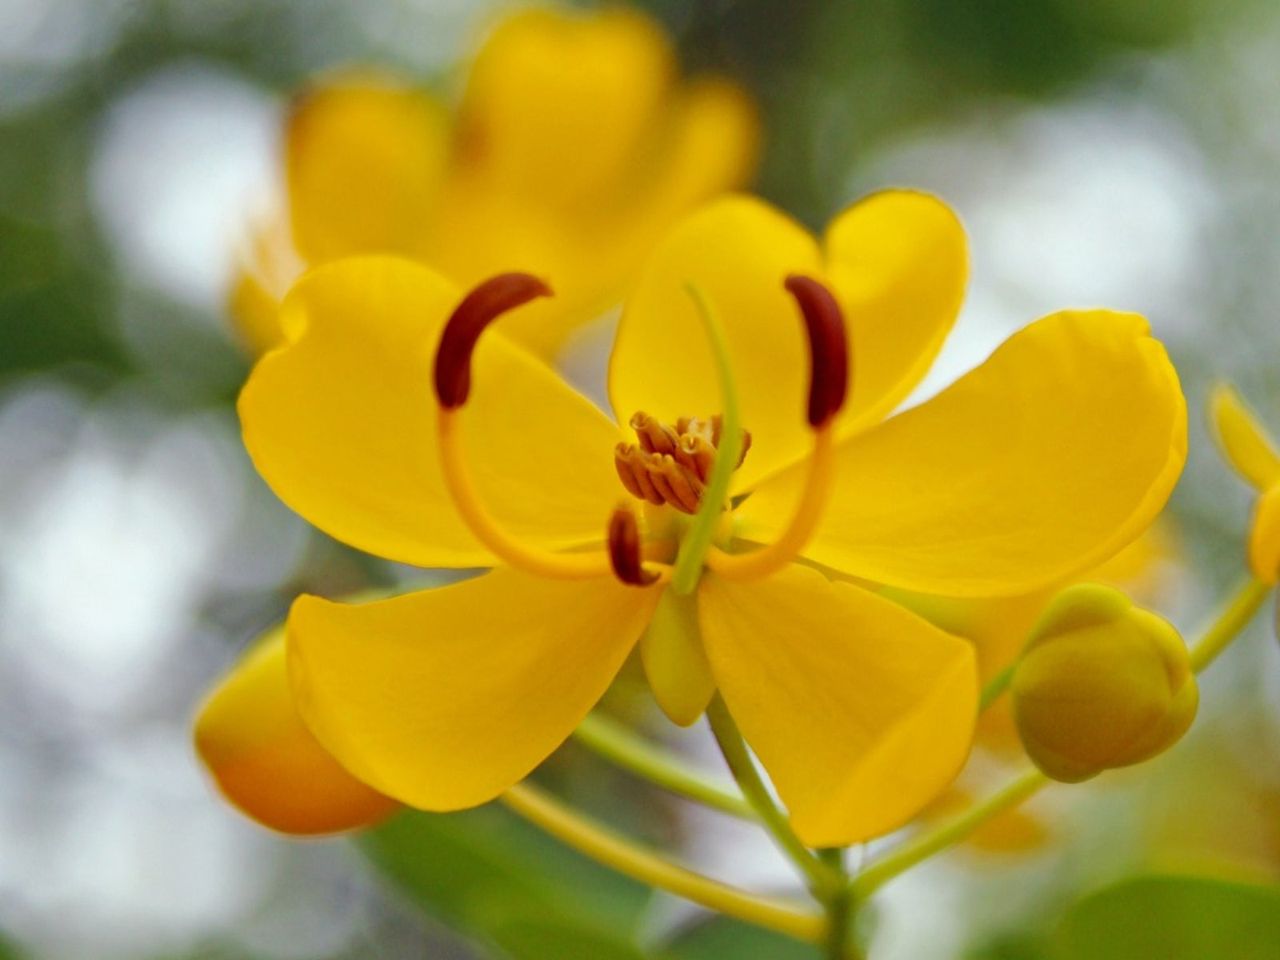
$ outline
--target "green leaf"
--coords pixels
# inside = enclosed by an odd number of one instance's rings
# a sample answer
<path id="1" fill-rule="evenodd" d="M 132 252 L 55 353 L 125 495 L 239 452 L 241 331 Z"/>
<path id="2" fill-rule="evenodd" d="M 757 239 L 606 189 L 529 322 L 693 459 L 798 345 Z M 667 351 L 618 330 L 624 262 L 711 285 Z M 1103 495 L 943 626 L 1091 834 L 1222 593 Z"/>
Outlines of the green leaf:
<path id="1" fill-rule="evenodd" d="M 1058 955 L 1065 960 L 1274 960 L 1280 960 L 1280 887 L 1244 884 L 1197 877 L 1152 876 L 1127 880 L 1088 896 L 1073 907 L 1057 932 Z"/>
<path id="2" fill-rule="evenodd" d="M 1050 960 L 1047 947 L 1039 936 L 1028 932 L 1004 934 L 965 953 L 965 960 Z"/>
<path id="3" fill-rule="evenodd" d="M 454 814 L 403 814 L 363 836 L 361 846 L 372 862 L 428 913 L 456 929 L 496 945 L 515 960 L 537 960 L 536 945 L 555 942 L 557 949 L 541 955 L 573 958 L 586 949 L 584 956 L 606 960 L 638 960 L 641 956 L 634 947 L 636 929 L 652 891 L 577 854 L 497 805 L 490 806 Z"/>
<path id="4" fill-rule="evenodd" d="M 793 939 L 730 919 L 717 918 L 700 925 L 671 943 L 660 955 L 661 960 L 723 960 L 727 958 L 766 958 L 770 960 L 818 960 L 820 953 L 815 947 L 801 943 Z"/>
<path id="5" fill-rule="evenodd" d="M 501 925 L 490 935 L 512 960 L 637 960 L 646 960 L 646 956 L 638 947 L 618 939 L 613 934 L 602 934 L 579 925 L 557 923 L 544 920 L 528 919 L 512 921 Z"/>

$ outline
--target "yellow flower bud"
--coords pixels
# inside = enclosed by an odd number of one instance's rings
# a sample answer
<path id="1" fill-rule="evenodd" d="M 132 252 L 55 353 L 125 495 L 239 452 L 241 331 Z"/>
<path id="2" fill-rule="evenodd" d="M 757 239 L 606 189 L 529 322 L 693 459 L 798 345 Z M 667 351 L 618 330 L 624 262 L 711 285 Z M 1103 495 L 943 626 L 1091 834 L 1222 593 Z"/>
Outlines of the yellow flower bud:
<path id="1" fill-rule="evenodd" d="M 1123 593 L 1100 585 L 1082 584 L 1066 589 L 1055 598 L 1033 630 L 1012 679 L 1012 696 L 1018 732 L 1030 757 L 1046 775 L 1063 782 L 1081 782 L 1107 769 L 1135 764 L 1154 757 L 1175 743 L 1192 724 L 1198 704 L 1198 691 L 1187 650 L 1177 631 L 1165 620 L 1134 605 Z"/>
<path id="2" fill-rule="evenodd" d="M 1249 544 L 1249 562 L 1254 575 L 1265 584 L 1276 584 L 1280 579 L 1280 486 L 1275 486 L 1265 492 L 1257 501 L 1251 526 Z"/>
<path id="3" fill-rule="evenodd" d="M 305 726 L 294 705 L 286 668 L 284 627 L 279 627 L 264 636 L 206 698 L 195 721 L 194 733 L 197 752 L 227 800 L 250 818 L 276 831 L 296 835 L 329 834 L 368 826 L 390 815 L 399 805 L 355 779 L 324 749 Z"/>

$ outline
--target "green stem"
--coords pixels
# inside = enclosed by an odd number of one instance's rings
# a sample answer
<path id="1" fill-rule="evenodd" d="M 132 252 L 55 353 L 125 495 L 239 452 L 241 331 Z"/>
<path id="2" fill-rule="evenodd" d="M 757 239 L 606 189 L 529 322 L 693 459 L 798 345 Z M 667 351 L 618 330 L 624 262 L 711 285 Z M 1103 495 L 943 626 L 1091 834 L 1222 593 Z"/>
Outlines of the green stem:
<path id="1" fill-rule="evenodd" d="M 792 831 L 786 816 L 774 802 L 748 751 L 744 740 L 721 698 L 718 694 L 711 702 L 706 713 L 712 732 L 729 768 L 743 795 L 780 848 L 793 862 L 804 876 L 815 896 L 824 903 L 831 892 L 841 886 L 841 877 L 815 856 Z"/>
<path id="2" fill-rule="evenodd" d="M 692 871 L 654 852 L 639 846 L 566 806 L 536 787 L 522 784 L 509 789 L 501 799 L 510 809 L 553 836 L 587 856 L 646 885 L 656 887 L 731 917 L 808 942 L 818 942 L 825 934 L 825 922 L 821 916 L 785 901 L 753 894 L 724 884 Z"/>
<path id="3" fill-rule="evenodd" d="M 1008 688 L 1011 682 L 1016 664 L 1009 665 L 989 681 L 980 693 L 979 711 L 985 710 L 993 704 Z"/>
<path id="4" fill-rule="evenodd" d="M 731 478 L 740 457 L 743 441 L 737 395 L 727 341 L 723 326 L 712 304 L 699 287 L 689 283 L 686 289 L 693 300 L 707 336 L 716 367 L 722 396 L 721 427 L 720 442 L 710 477 L 703 493 L 700 506 L 683 539 L 672 576 L 671 588 L 679 595 L 688 595 L 696 586 L 701 574 L 706 553 L 712 542 L 728 496 Z"/>
<path id="5" fill-rule="evenodd" d="M 1251 577 L 1237 589 L 1212 624 L 1206 629 L 1190 651 L 1190 661 L 1193 670 L 1198 674 L 1208 667 L 1216 658 L 1236 637 L 1252 619 L 1273 588 Z"/>
<path id="6" fill-rule="evenodd" d="M 818 851 L 818 857 L 842 882 L 831 891 L 824 905 L 827 915 L 827 933 L 825 945 L 827 960 L 855 960 L 857 949 L 852 937 L 854 911 L 856 902 L 848 882 L 847 869 L 845 861 L 845 848 L 827 848 Z"/>
<path id="7" fill-rule="evenodd" d="M 1052 781 L 1037 769 L 1031 767 L 991 796 L 948 822 L 917 836 L 871 865 L 853 881 L 852 888 L 857 901 L 867 897 L 893 878 L 924 860 L 964 839 L 985 822 L 1019 804 Z M 1190 665 L 1196 674 L 1203 672 L 1249 623 L 1271 591 L 1272 587 L 1250 578 L 1233 593 L 1217 616 L 1191 647 L 1189 654 Z M 988 688 L 1001 681 L 998 676 Z"/>
<path id="8" fill-rule="evenodd" d="M 743 797 L 712 783 L 678 758 L 638 736 L 625 726 L 601 714 L 595 713 L 586 716 L 573 735 L 580 743 L 619 766 L 651 782 L 661 788 L 727 814 L 749 820 L 755 820 L 754 810 Z"/>
<path id="9" fill-rule="evenodd" d="M 919 835 L 903 844 L 868 867 L 853 881 L 852 888 L 855 898 L 861 900 L 869 896 L 890 880 L 937 853 L 964 839 L 985 822 L 1001 813 L 1014 808 L 1051 781 L 1037 769 L 1031 768 L 984 800 L 945 824 Z"/>

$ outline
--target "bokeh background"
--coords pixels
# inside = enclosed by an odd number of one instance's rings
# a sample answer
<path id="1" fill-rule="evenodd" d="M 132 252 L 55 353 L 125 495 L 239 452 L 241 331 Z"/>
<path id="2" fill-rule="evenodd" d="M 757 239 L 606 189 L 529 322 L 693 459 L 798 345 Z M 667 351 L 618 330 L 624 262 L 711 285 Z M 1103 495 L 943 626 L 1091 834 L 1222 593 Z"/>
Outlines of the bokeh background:
<path id="1" fill-rule="evenodd" d="M 217 799 L 190 750 L 188 722 L 203 690 L 301 589 L 329 593 L 406 574 L 350 553 L 292 516 L 256 478 L 240 447 L 232 403 L 249 364 L 225 321 L 225 291 L 238 244 L 278 188 L 278 132 L 289 94 L 315 72 L 354 61 L 389 66 L 446 93 L 498 4 L 457 0 L 0 0 L 0 957 L 333 960 L 340 958 L 613 958 L 612 945 L 572 946 L 525 917 L 602 917 L 672 958 L 811 956 L 781 941 L 759 939 L 605 875 L 490 809 L 454 818 L 402 817 L 362 841 L 284 842 L 242 819 Z M 715 68 L 741 81 L 761 103 L 768 140 L 757 189 L 816 228 L 848 201 L 881 185 L 919 186 L 942 193 L 966 220 L 974 250 L 971 292 L 960 324 L 924 391 L 941 387 L 1020 325 L 1059 306 L 1100 304 L 1146 312 L 1178 362 L 1194 413 L 1191 460 L 1166 526 L 1174 546 L 1161 608 L 1191 629 L 1240 570 L 1248 494 L 1215 459 L 1199 413 L 1212 378 L 1230 378 L 1280 428 L 1280 6 L 1265 0 L 707 0 L 640 3 L 669 28 L 688 68 Z M 874 918 L 877 958 L 1045 958 L 1056 922 L 1075 897 L 1148 869 L 1280 883 L 1280 657 L 1270 613 L 1206 679 L 1203 716 L 1186 744 L 1151 767 L 1085 788 L 1049 791 L 1009 836 L 958 852 L 890 887 Z M 789 878 L 766 843 L 643 791 L 568 747 L 546 774 L 584 804 L 730 878 L 782 890 Z"/>

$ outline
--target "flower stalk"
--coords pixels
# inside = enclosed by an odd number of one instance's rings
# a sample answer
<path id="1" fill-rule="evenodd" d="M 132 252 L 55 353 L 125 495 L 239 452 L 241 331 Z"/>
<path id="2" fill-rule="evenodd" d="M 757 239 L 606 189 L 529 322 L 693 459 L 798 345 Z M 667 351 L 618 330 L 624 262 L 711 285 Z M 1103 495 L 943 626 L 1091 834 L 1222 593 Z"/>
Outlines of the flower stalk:
<path id="1" fill-rule="evenodd" d="M 627 727 L 596 712 L 585 717 L 573 735 L 579 743 L 603 757 L 660 788 L 723 813 L 747 820 L 757 819 L 754 809 L 743 797 L 713 783 L 678 758 L 635 734 Z"/>
<path id="2" fill-rule="evenodd" d="M 746 799 L 783 853 L 794 863 L 816 898 L 823 902 L 843 885 L 839 874 L 816 856 L 792 831 L 786 815 L 774 801 L 751 757 L 744 740 L 722 699 L 717 694 L 707 708 L 707 718 L 716 741 L 734 778 Z"/>
<path id="3" fill-rule="evenodd" d="M 661 889 L 728 916 L 808 942 L 816 942 L 824 935 L 825 923 L 821 915 L 779 899 L 756 895 L 716 881 L 688 869 L 650 850 L 643 848 L 563 805 L 541 790 L 526 783 L 510 788 L 501 799 L 511 810 L 583 854 L 641 883 Z"/>

